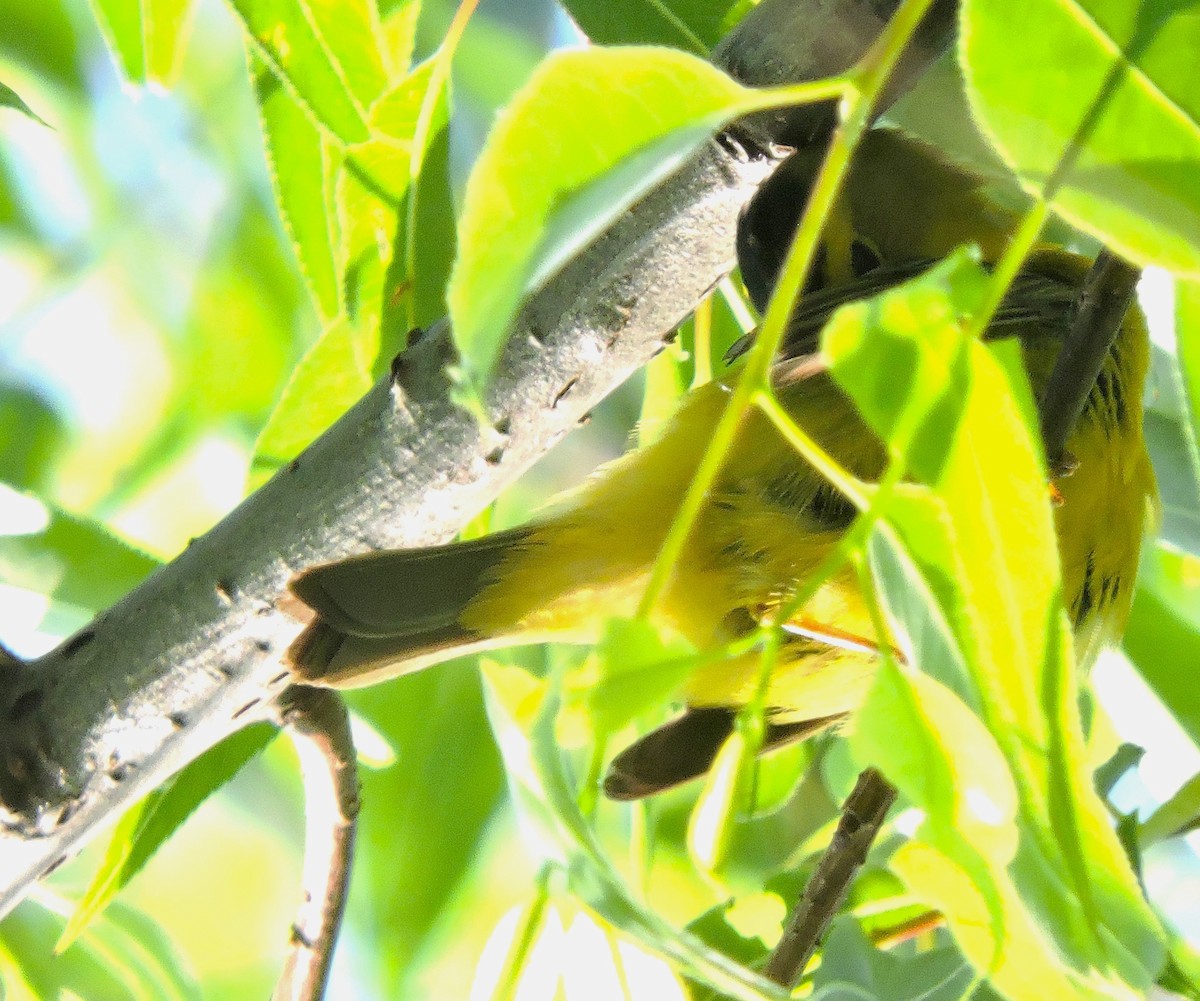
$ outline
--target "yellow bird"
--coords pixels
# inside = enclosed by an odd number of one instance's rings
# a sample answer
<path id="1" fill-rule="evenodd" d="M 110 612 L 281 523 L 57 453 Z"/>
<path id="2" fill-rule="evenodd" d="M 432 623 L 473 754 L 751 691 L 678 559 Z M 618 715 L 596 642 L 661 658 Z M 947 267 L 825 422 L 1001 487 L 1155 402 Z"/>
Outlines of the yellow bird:
<path id="1" fill-rule="evenodd" d="M 316 614 L 290 650 L 291 665 L 302 682 L 339 688 L 366 685 L 472 652 L 547 641 L 593 643 L 609 617 L 634 615 L 650 571 L 740 370 L 736 365 L 723 376 L 690 392 L 657 440 L 611 463 L 530 524 L 484 538 L 426 549 L 373 553 L 308 570 L 291 583 L 292 592 Z M 705 650 L 748 634 L 818 567 L 852 521 L 855 509 L 784 441 L 764 415 L 749 412 L 654 614 L 659 621 Z M 1128 614 L 1141 539 L 1156 489 L 1142 434 L 1141 400 L 1148 361 L 1148 336 L 1139 310 L 1131 307 L 1068 446 L 1079 467 L 1057 485 L 1062 498 L 1055 511 L 1064 585 L 1082 656 L 1119 636 Z M 937 158 L 927 147 L 894 131 L 874 130 L 863 141 L 823 241 L 806 303 L 794 315 L 788 337 L 792 352 L 812 351 L 824 299 L 843 299 L 973 240 L 991 260 L 1002 250 L 1013 220 L 988 203 L 974 176 Z M 825 583 L 791 623 L 768 686 L 768 746 L 808 735 L 843 717 L 860 703 L 874 672 L 876 639 L 854 576 L 846 570 Z M 606 793 L 619 799 L 643 796 L 705 772 L 758 681 L 757 656 L 710 663 L 685 684 L 686 713 L 619 754 L 606 779 Z M 1035 394 L 1049 377 L 1087 262 L 1059 251 L 1034 256 L 988 336 L 1019 336 Z M 851 473 L 864 480 L 878 480 L 887 461 L 884 448 L 830 377 L 823 374 L 779 388 L 779 401 L 797 423 Z M 815 163 L 799 157 L 788 166 L 801 179 L 813 176 Z M 760 261 L 766 287 L 778 262 Z M 755 249 L 769 255 L 777 240 Z"/>

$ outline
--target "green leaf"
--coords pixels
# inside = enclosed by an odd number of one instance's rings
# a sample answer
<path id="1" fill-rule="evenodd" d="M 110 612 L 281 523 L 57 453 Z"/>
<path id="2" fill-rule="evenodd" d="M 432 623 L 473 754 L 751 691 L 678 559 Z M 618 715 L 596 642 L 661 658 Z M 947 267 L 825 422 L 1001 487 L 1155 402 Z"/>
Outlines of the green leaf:
<path id="1" fill-rule="evenodd" d="M 953 694 L 925 675 L 902 671 L 885 661 L 858 715 L 852 746 L 856 757 L 881 766 L 907 799 L 926 814 L 926 821 L 916 840 L 903 847 L 891 865 L 918 899 L 943 911 L 964 952 L 979 971 L 1001 981 L 1008 975 L 1002 958 L 1015 930 L 1010 899 L 1015 894 L 1004 872 L 1017 847 L 1013 783 L 987 730 Z M 977 924 L 981 931 L 967 942 L 964 932 Z M 943 875 L 949 871 L 956 877 L 947 889 Z M 905 862 L 915 857 L 923 861 L 906 869 Z M 1035 964 L 1036 950 L 1022 961 Z"/>
<path id="2" fill-rule="evenodd" d="M 1144 433 L 1158 483 L 1162 522 L 1159 535 L 1163 542 L 1200 556 L 1200 453 L 1197 449 L 1197 431 L 1200 426 L 1200 361 L 1196 358 L 1200 334 L 1200 285 L 1178 279 L 1173 284 L 1175 306 L 1174 343 L 1170 345 L 1155 344 L 1152 351 L 1150 381 L 1153 390 L 1148 399 L 1144 417 Z M 1155 330 L 1156 338 L 1169 333 L 1165 330 Z"/>
<path id="3" fill-rule="evenodd" d="M 141 31 L 141 9 L 140 0 L 93 0 L 92 7 L 102 34 L 120 72 L 131 82 L 144 82 L 146 78 L 144 42 Z"/>
<path id="4" fill-rule="evenodd" d="M 46 3 L 30 4 L 25 0 L 0 0 L 0 21 L 5 27 L 0 43 L 0 49 L 7 58 L 29 69 L 36 79 L 51 82 L 73 97 L 83 95 L 84 85 L 78 39 L 73 18 L 61 0 L 50 0 Z"/>
<path id="5" fill-rule="evenodd" d="M 945 442 L 963 416 L 970 376 L 970 347 L 961 336 L 957 320 L 980 304 L 986 277 L 965 250 L 941 267 L 904 286 L 903 295 L 887 295 L 836 314 L 826 329 L 824 343 L 838 361 L 837 377 L 860 405 L 865 419 L 884 440 L 894 445 L 922 481 L 936 483 L 945 475 L 949 454 Z M 923 341 L 916 340 L 912 332 L 922 330 Z"/>
<path id="6" fill-rule="evenodd" d="M 898 852 L 892 864 L 920 899 L 943 911 L 965 955 L 1003 994 L 1023 998 L 1027 983 L 1039 983 L 1049 996 L 1087 998 L 1146 988 L 1163 957 L 1162 932 L 1144 900 L 1090 779 L 1079 718 L 1069 635 L 1060 605 L 1056 539 L 1035 438 L 1035 408 L 1015 343 L 985 345 L 966 338 L 959 318 L 979 302 L 984 288 L 979 270 L 960 253 L 918 279 L 871 302 L 843 309 L 831 321 L 823 341 L 835 374 L 870 424 L 918 480 L 879 497 L 883 522 L 870 541 L 871 565 L 908 667 L 884 664 L 860 714 L 852 743 L 861 760 L 879 764 L 927 818 L 917 838 Z"/>
<path id="7" fill-rule="evenodd" d="M 421 8 L 421 0 L 397 0 L 397 2 L 379 5 L 381 20 L 380 35 L 382 40 L 381 45 L 385 58 L 385 62 L 389 65 L 393 75 L 405 73 L 411 64 L 416 38 L 416 34 Z"/>
<path id="8" fill-rule="evenodd" d="M 92 6 L 105 39 L 122 74 L 133 83 L 156 82 L 169 85 L 176 79 L 190 30 L 196 0 L 92 0 Z"/>
<path id="9" fill-rule="evenodd" d="M 54 460 L 65 444 L 67 429 L 65 422 L 48 400 L 33 387 L 9 382 L 0 377 L 0 481 L 20 489 L 35 489 L 47 479 Z"/>
<path id="10" fill-rule="evenodd" d="M 747 922 L 740 912 L 743 898 L 726 899 L 687 924 L 687 930 L 710 947 L 749 968 L 758 967 L 767 955 L 769 946 L 776 942 L 781 931 L 781 918 L 786 915 L 786 906 L 780 896 L 772 891 L 755 894 L 751 901 L 751 920 Z M 769 926 L 774 915 L 774 927 Z"/>
<path id="11" fill-rule="evenodd" d="M 158 566 L 158 562 L 115 536 L 98 523 L 73 516 L 30 497 L 31 515 L 36 514 L 28 526 L 0 535 L 0 581 L 41 594 L 91 612 L 106 608 L 121 598 Z"/>
<path id="12" fill-rule="evenodd" d="M 1192 432 L 1185 422 L 1155 409 L 1148 409 L 1144 416 L 1144 432 L 1158 487 L 1162 521 L 1159 534 L 1162 541 L 1195 555 L 1200 555 L 1200 480 L 1194 470 L 1192 454 Z"/>
<path id="13" fill-rule="evenodd" d="M 685 640 L 663 636 L 655 626 L 644 620 L 612 619 L 606 623 L 602 636 L 584 667 L 569 678 L 570 692 L 581 700 L 593 733 L 602 739 L 616 732 L 648 710 L 661 707 L 689 676 L 697 665 L 695 651 Z"/>
<path id="14" fill-rule="evenodd" d="M 944 504 L 922 492 L 903 487 L 887 506 L 894 514 L 892 528 L 898 535 L 880 531 L 871 538 L 869 552 L 873 573 L 887 593 L 894 635 L 907 658 L 977 711 L 978 699 L 964 656 L 955 637 L 950 615 L 946 610 L 954 607 L 957 597 L 954 581 L 957 568 L 945 558 L 954 543 L 949 513 Z M 939 575 L 929 571 L 940 562 L 947 564 Z"/>
<path id="15" fill-rule="evenodd" d="M 424 142 L 444 136 L 447 112 L 444 94 L 430 95 L 434 61 L 428 60 L 376 100 L 370 114 L 371 139 L 338 149 L 309 131 L 307 170 L 296 176 L 295 185 L 279 185 L 281 209 L 296 234 L 302 228 L 308 236 L 297 245 L 326 283 L 336 279 L 345 299 L 336 301 L 337 313 L 299 363 L 256 443 L 251 480 L 255 486 L 295 456 L 370 389 L 380 373 L 381 348 L 400 349 L 403 332 L 409 329 L 397 319 L 396 288 L 412 294 L 414 281 L 421 281 L 422 306 L 428 301 L 428 285 L 437 269 L 419 268 L 419 276 L 403 276 L 403 264 L 394 258 L 403 237 L 402 220 L 409 193 L 414 157 L 425 153 L 416 149 L 419 111 L 426 100 L 433 100 L 431 127 Z M 268 95 L 274 109 L 283 109 L 300 133 L 305 128 L 274 95 Z M 311 202 L 319 190 L 323 208 L 316 209 Z M 314 289 L 330 308 L 329 288 L 319 293 Z M 445 164 L 434 162 L 426 165 L 437 170 Z"/>
<path id="16" fill-rule="evenodd" d="M 860 712 L 861 733 L 854 736 L 852 745 L 857 756 L 867 760 L 887 762 L 888 775 L 911 801 L 926 811 L 929 829 L 922 835 L 949 855 L 960 855 L 960 864 L 974 868 L 982 883 L 976 887 L 986 898 L 995 891 L 989 884 L 1017 853 L 1017 791 L 999 748 L 978 719 L 953 693 L 925 674 L 900 670 L 894 663 L 883 664 L 879 680 Z M 893 749 L 886 745 L 891 734 L 911 734 L 911 739 L 897 741 Z M 999 899 L 991 897 L 988 904 L 996 908 Z"/>
<path id="17" fill-rule="evenodd" d="M 1200 591 L 1195 584 L 1200 578 L 1200 562 L 1194 557 L 1160 546 L 1145 554 L 1124 641 L 1124 649 L 1144 679 L 1196 745 L 1200 747 L 1200 691 L 1195 682 L 1195 665 L 1200 662 Z"/>
<path id="18" fill-rule="evenodd" d="M 385 288 L 404 291 L 399 297 L 403 305 L 384 311 L 383 345 L 386 351 L 402 350 L 404 335 L 413 328 L 425 329 L 447 314 L 446 291 L 456 252 L 455 206 L 452 186 L 450 128 L 447 120 L 432 133 L 422 159 L 420 174 L 406 193 L 406 202 L 400 215 L 394 256 Z"/>
<path id="19" fill-rule="evenodd" d="M 1188 447 L 1190 469 L 1194 478 L 1200 479 L 1200 373 L 1200 282 L 1178 281 L 1176 285 L 1177 306 L 1176 317 L 1176 340 L 1179 382 L 1182 388 L 1186 443 Z M 1193 510 L 1200 505 L 1200 490 L 1193 495 Z M 1194 551 L 1200 552 L 1200 545 Z"/>
<path id="20" fill-rule="evenodd" d="M 30 207 L 21 195 L 17 180 L 6 157 L 0 151 L 0 225 L 14 235 L 24 239 L 30 237 L 38 231 L 29 211 Z"/>
<path id="21" fill-rule="evenodd" d="M 362 773 L 362 798 L 373 805 L 359 815 L 358 842 L 362 849 L 357 860 L 349 921 L 371 926 L 389 947 L 378 955 L 379 997 L 413 997 L 407 978 L 415 974 L 411 957 L 420 954 L 439 930 L 455 923 L 453 910 L 462 882 L 476 865 L 503 798 L 504 776 L 484 709 L 479 675 L 473 660 L 464 660 L 407 676 L 391 684 L 349 693 L 349 702 L 399 753 L 399 762 L 390 768 Z"/>
<path id="22" fill-rule="evenodd" d="M 345 144 L 368 140 L 367 109 L 384 89 L 387 81 L 380 41 L 380 28 L 376 6 L 368 0 L 231 0 L 231 4 L 254 43 L 258 53 L 285 83 L 316 122 Z"/>
<path id="23" fill-rule="evenodd" d="M 23 114 L 38 123 L 49 127 L 47 123 L 35 113 L 17 93 L 10 87 L 0 81 L 0 108 L 11 108 Z"/>
<path id="24" fill-rule="evenodd" d="M 556 734 L 556 719 L 560 706 L 556 683 L 512 684 L 506 680 L 507 673 L 520 670 L 484 662 L 484 677 L 488 711 L 510 781 L 514 803 L 526 825 L 527 846 L 566 871 L 573 891 L 597 915 L 640 944 L 667 959 L 678 972 L 729 997 L 746 1001 L 786 998 L 783 989 L 770 984 L 687 933 L 674 928 L 631 896 L 602 850 L 578 806 L 575 793 L 568 780 Z"/>
<path id="25" fill-rule="evenodd" d="M 189 967 L 157 923 L 131 907 L 115 903 L 83 936 L 61 955 L 54 955 L 54 944 L 58 939 L 72 904 L 43 889 L 17 907 L 0 925 L 0 982 L 17 998 L 30 997 L 52 1001 L 68 997 L 122 1001 L 200 1001 L 201 987 L 189 974 Z"/>
<path id="26" fill-rule="evenodd" d="M 284 389 L 280 400 L 256 442 L 251 473 L 251 485 L 255 487 L 296 456 L 368 390 L 374 382 L 373 367 L 378 351 L 378 334 L 360 331 L 342 317 L 332 322 L 300 361 Z"/>
<path id="27" fill-rule="evenodd" d="M 711 875 L 720 873 L 730 860 L 739 817 L 749 810 L 753 796 L 757 752 L 762 741 L 751 742 L 745 729 L 738 726 L 722 744 L 704 778 L 702 789 L 689 819 L 687 838 L 688 854 L 700 871 Z"/>
<path id="28" fill-rule="evenodd" d="M 226 420 L 257 428 L 265 422 L 295 364 L 295 342 L 299 335 L 297 319 L 304 309 L 304 289 L 296 275 L 269 208 L 256 200 L 243 203 L 243 213 L 220 231 L 223 239 L 213 239 L 205 264 L 195 280 L 187 329 L 176 358 L 179 391 L 177 399 L 189 431 L 195 432 L 197 422 L 207 428 Z"/>
<path id="29" fill-rule="evenodd" d="M 867 940 L 853 918 L 842 916 L 833 922 L 822 952 L 822 960 L 813 977 L 813 1001 L 867 1001 L 870 997 L 886 1001 L 959 1001 L 973 983 L 973 971 L 958 950 L 943 946 L 906 956 L 888 954 L 875 949 Z M 970 997 L 982 1001 L 990 992 L 971 991 Z"/>
<path id="30" fill-rule="evenodd" d="M 567 0 L 564 4 L 572 18 L 593 43 L 601 45 L 646 44 L 669 46 L 705 56 L 754 4 L 748 0 Z"/>
<path id="31" fill-rule="evenodd" d="M 677 340 L 656 356 L 644 367 L 645 383 L 641 410 L 637 430 L 639 447 L 643 447 L 654 441 L 670 419 L 687 389 L 687 364 L 685 354 Z"/>
<path id="32" fill-rule="evenodd" d="M 1186 782 L 1167 802 L 1163 804 L 1141 824 L 1139 842 L 1144 849 L 1157 842 L 1188 833 L 1200 826 L 1200 773 Z"/>
<path id="33" fill-rule="evenodd" d="M 284 86 L 274 72 L 260 63 L 254 79 L 268 165 L 279 210 L 319 316 L 328 323 L 340 310 L 339 279 L 335 252 L 339 238 L 333 202 L 333 182 L 342 161 L 337 145 L 325 138 L 293 93 Z"/>
<path id="34" fill-rule="evenodd" d="M 707 874 L 718 878 L 723 891 L 736 894 L 759 893 L 764 889 L 764 874 L 774 874 L 765 885 L 786 900 L 797 900 L 803 888 L 803 874 L 794 868 L 796 860 L 824 847 L 839 811 L 824 782 L 819 765 L 820 755 L 832 742 L 800 742 L 756 756 L 749 752 L 749 743 L 739 731 L 734 748 L 724 752 L 711 769 L 688 813 L 685 845 L 694 864 L 717 866 Z M 732 794 L 725 799 L 729 812 L 722 806 L 719 786 L 723 783 Z M 680 810 L 690 803 L 685 792 L 677 800 Z M 656 826 L 661 838 L 665 829 L 660 815 Z M 727 762 L 731 770 L 723 776 L 718 774 Z M 699 814 L 708 807 L 712 808 L 706 819 Z"/>
<path id="35" fill-rule="evenodd" d="M 1173 937 L 1171 944 L 1171 955 L 1158 983 L 1163 988 L 1181 995 L 1191 1001 L 1200 1000 L 1200 954 L 1183 938 Z"/>
<path id="36" fill-rule="evenodd" d="M 394 261 L 414 173 L 420 165 L 428 143 L 447 127 L 448 109 L 444 91 L 431 95 L 436 60 L 429 59 L 377 100 L 370 113 L 371 140 L 347 148 L 345 163 L 335 182 L 335 198 L 340 238 L 336 261 L 345 286 L 346 310 L 358 328 L 377 338 L 390 314 L 397 312 L 396 293 L 411 288 L 411 277 L 404 273 L 405 261 Z M 432 102 L 428 132 L 418 136 L 422 106 L 428 101 Z"/>
<path id="37" fill-rule="evenodd" d="M 714 126 L 764 100 L 699 59 L 668 49 L 623 48 L 557 52 L 547 59 L 498 120 L 468 181 L 459 228 L 459 252 L 448 291 L 449 312 L 466 379 L 477 397 L 500 352 L 506 332 L 524 295 L 543 281 L 571 255 L 709 135 Z"/>
<path id="38" fill-rule="evenodd" d="M 1200 165 L 1200 91 L 1194 85 L 1194 53 L 1200 49 L 1200 26 L 1190 2 L 1143 3 L 1136 0 L 969 0 L 963 6 L 960 53 L 973 112 L 992 141 L 1031 192 L 1040 192 L 1053 181 L 1053 206 L 1073 224 L 1140 264 L 1159 264 L 1181 275 L 1200 276 L 1200 188 L 1193 182 Z"/>
<path id="39" fill-rule="evenodd" d="M 255 724 L 230 736 L 189 764 L 170 783 L 151 793 L 123 815 L 110 838 L 105 854 L 88 887 L 62 932 L 54 951 L 62 952 L 72 945 L 110 904 L 118 892 L 131 881 L 162 845 L 187 819 L 201 803 L 235 776 L 241 768 L 264 749 L 279 732 L 269 724 Z"/>
<path id="40" fill-rule="evenodd" d="M 173 83 L 178 75 L 183 54 L 190 32 L 195 0 L 141 0 L 142 22 L 147 80 L 167 84 Z"/>

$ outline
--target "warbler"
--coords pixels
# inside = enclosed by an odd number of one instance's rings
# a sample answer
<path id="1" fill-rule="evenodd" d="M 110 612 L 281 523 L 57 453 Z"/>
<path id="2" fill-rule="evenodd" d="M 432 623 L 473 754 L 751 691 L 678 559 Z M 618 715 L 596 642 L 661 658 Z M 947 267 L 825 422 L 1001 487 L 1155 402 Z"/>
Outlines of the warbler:
<path id="1" fill-rule="evenodd" d="M 656 440 L 612 462 L 529 524 L 476 540 L 423 549 L 377 552 L 310 569 L 292 581 L 291 590 L 313 614 L 288 654 L 300 682 L 335 687 L 359 687 L 476 651 L 548 641 L 592 643 L 611 617 L 634 615 L 654 563 L 741 368 L 735 363 L 724 375 L 691 391 Z M 852 522 L 856 510 L 787 443 L 763 414 L 750 410 L 652 614 L 701 649 L 713 649 L 751 633 L 816 570 Z M 1002 251 L 1014 221 L 987 201 L 975 176 L 900 132 L 876 128 L 861 143 L 825 233 L 807 294 L 793 314 L 785 340 L 790 355 L 814 350 L 817 331 L 833 305 L 886 285 L 971 241 L 991 260 Z M 1066 600 L 1083 658 L 1119 636 L 1129 612 L 1138 553 L 1156 486 L 1143 440 L 1141 402 L 1149 351 L 1145 323 L 1136 305 L 1129 310 L 1067 447 L 1079 466 L 1057 484 L 1056 526 Z M 861 702 L 875 670 L 878 642 L 853 572 L 835 573 L 790 620 L 767 689 L 767 747 L 805 736 L 842 719 Z M 705 664 L 684 685 L 685 713 L 616 756 L 604 788 L 615 799 L 644 796 L 705 772 L 758 682 L 758 657 L 755 653 Z M 1017 336 L 1035 395 L 1049 376 L 1089 262 L 1062 252 L 1046 252 L 1028 262 L 989 330 L 989 337 Z M 799 426 L 855 477 L 876 482 L 887 464 L 885 449 L 828 373 L 778 385 L 778 401 Z M 759 233 L 741 243 L 751 291 L 762 304 L 802 203 L 777 238 Z M 815 174 L 817 153 L 787 166 L 800 189 Z"/>

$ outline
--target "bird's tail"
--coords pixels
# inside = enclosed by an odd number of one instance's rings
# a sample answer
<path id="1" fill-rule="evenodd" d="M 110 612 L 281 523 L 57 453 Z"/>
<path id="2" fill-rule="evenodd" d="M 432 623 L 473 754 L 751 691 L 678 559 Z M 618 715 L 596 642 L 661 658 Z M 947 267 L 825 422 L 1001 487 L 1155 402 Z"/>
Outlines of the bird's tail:
<path id="1" fill-rule="evenodd" d="M 311 621 L 289 649 L 288 658 L 296 674 L 306 683 L 332 687 L 357 687 L 409 672 L 465 654 L 502 645 L 505 638 L 478 633 L 461 622 L 464 610 L 495 580 L 505 559 L 528 538 L 527 530 L 515 529 L 475 540 L 424 549 L 383 551 L 316 567 L 298 576 L 289 587 L 303 605 L 298 614 Z"/>

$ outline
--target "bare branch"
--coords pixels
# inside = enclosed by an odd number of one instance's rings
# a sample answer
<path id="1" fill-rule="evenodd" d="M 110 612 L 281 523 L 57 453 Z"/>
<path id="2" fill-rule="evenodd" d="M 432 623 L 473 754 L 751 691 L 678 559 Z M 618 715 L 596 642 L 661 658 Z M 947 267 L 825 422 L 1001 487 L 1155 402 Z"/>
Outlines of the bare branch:
<path id="1" fill-rule="evenodd" d="M 306 826 L 301 908 L 291 930 L 289 950 L 273 996 L 274 1001 L 319 1001 L 325 992 L 335 944 L 343 916 L 349 884 L 359 801 L 359 783 L 347 709 L 340 695 L 330 690 L 294 687 L 283 694 L 282 720 L 295 744 L 300 759 L 305 788 Z"/>
<path id="2" fill-rule="evenodd" d="M 841 818 L 832 840 L 821 859 L 763 971 L 765 978 L 790 989 L 798 982 L 830 922 L 835 916 L 852 880 L 863 863 L 889 809 L 896 797 L 896 790 L 873 768 L 861 773 L 854 789 L 844 804 Z"/>
<path id="3" fill-rule="evenodd" d="M 876 948 L 887 950 L 931 932 L 946 925 L 946 918 L 941 912 L 930 910 L 916 915 L 893 926 L 876 929 L 871 932 L 870 941 Z"/>

